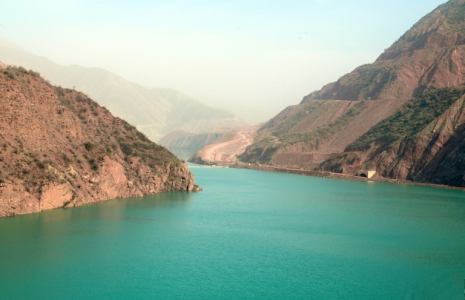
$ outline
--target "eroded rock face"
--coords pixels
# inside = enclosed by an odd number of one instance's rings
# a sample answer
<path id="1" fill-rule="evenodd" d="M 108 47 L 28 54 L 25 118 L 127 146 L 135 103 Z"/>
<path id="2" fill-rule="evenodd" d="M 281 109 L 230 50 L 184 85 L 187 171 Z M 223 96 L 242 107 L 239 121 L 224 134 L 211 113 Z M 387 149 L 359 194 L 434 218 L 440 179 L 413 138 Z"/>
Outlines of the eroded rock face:
<path id="1" fill-rule="evenodd" d="M 367 145 L 367 149 L 363 151 L 350 151 L 336 155 L 321 165 L 319 169 L 336 172 L 345 172 L 356 175 L 358 169 L 374 168 L 380 176 L 389 178 L 462 187 L 465 187 L 465 97 L 462 97 L 448 108 L 445 112 L 431 122 L 420 131 L 411 137 L 406 137 L 399 143 L 387 148 L 385 144 L 374 143 Z"/>
<path id="2" fill-rule="evenodd" d="M 153 143 L 133 127 L 121 119 L 113 117 L 105 108 L 101 107 L 86 96 L 73 90 L 57 88 L 47 83 L 35 73 L 19 68 L 8 67 L 0 72 L 0 216 L 8 216 L 62 207 L 70 207 L 114 198 L 139 196 L 166 191 L 194 191 L 198 190 L 192 175 L 185 164 L 164 148 Z"/>

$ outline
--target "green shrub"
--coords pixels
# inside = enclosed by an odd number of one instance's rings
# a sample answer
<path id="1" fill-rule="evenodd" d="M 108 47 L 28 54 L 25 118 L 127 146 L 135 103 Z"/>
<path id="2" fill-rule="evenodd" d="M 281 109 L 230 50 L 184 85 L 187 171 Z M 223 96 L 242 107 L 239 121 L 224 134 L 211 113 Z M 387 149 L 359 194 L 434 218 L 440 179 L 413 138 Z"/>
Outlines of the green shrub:
<path id="1" fill-rule="evenodd" d="M 403 107 L 388 118 L 382 121 L 373 127 L 366 133 L 353 143 L 347 147 L 346 151 L 354 151 L 367 149 L 371 143 L 375 142 L 379 144 L 383 144 L 387 147 L 399 144 L 404 138 L 412 136 L 419 132 L 435 119 L 445 112 L 449 107 L 465 94 L 465 89 L 461 88 L 446 88 L 444 89 L 437 89 L 424 94 L 418 95 Z"/>
<path id="2" fill-rule="evenodd" d="M 90 150 L 94 149 L 95 145 L 93 143 L 89 142 L 85 143 L 85 149 L 88 151 L 92 151 Z"/>

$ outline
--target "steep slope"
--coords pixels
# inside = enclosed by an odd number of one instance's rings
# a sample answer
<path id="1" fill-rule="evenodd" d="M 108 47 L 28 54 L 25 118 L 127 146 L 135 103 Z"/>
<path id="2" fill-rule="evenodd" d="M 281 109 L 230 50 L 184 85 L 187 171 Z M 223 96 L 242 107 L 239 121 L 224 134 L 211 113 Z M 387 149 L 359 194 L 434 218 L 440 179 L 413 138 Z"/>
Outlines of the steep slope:
<path id="1" fill-rule="evenodd" d="M 436 88 L 462 85 L 465 81 L 465 18 L 465 0 L 452 0 L 440 6 L 417 23 L 389 48 L 372 64 L 365 65 L 342 77 L 337 82 L 329 84 L 322 89 L 311 94 L 304 98 L 303 103 L 315 99 L 333 99 L 352 100 L 375 99 L 401 99 L 410 98 L 416 94 Z"/>
<path id="2" fill-rule="evenodd" d="M 113 117 L 111 113 L 83 94 L 72 90 L 52 86 L 40 77 L 37 73 L 20 68 L 9 67 L 0 71 L 0 216 L 7 216 L 38 211 L 60 207 L 68 207 L 120 197 L 140 196 L 163 191 L 190 191 L 198 189 L 185 163 L 179 160 L 164 148 L 148 140 L 143 134 L 121 119 Z"/>
<path id="3" fill-rule="evenodd" d="M 465 187 L 465 88 L 447 88 L 432 91 L 423 95 L 418 96 L 408 105 L 377 125 L 355 142 L 347 147 L 345 153 L 333 156 L 321 165 L 319 169 L 356 174 L 362 170 L 376 170 L 380 176 L 397 179 L 405 179 L 420 182 L 430 182 L 455 186 Z"/>
<path id="4" fill-rule="evenodd" d="M 53 84 L 68 88 L 75 88 L 87 94 L 100 104 L 108 108 L 113 114 L 126 120 L 143 132 L 153 141 L 157 141 L 162 137 L 175 130 L 186 130 L 197 133 L 229 129 L 244 123 L 238 118 L 226 111 L 205 106 L 192 98 L 177 91 L 169 89 L 149 89 L 135 83 L 130 82 L 119 76 L 103 69 L 95 68 L 87 68 L 75 65 L 65 67 L 57 64 L 48 59 L 32 54 L 9 42 L 0 39 L 0 58 L 9 65 L 17 65 L 40 72 L 46 79 L 50 80 Z"/>
<path id="5" fill-rule="evenodd" d="M 373 126 L 391 114 L 398 108 L 405 104 L 406 100 L 398 100 L 356 101 L 324 100 L 316 100 L 287 108 L 260 128 L 254 143 L 246 149 L 245 153 L 238 157 L 246 162 L 308 168 L 314 168 L 331 154 L 342 152 L 345 148 Z"/>
<path id="6" fill-rule="evenodd" d="M 248 147 L 240 159 L 247 162 L 266 163 L 286 168 L 318 170 L 348 173 L 354 175 L 365 174 L 367 170 L 376 171 L 379 176 L 417 181 L 461 185 L 461 173 L 455 169 L 452 157 L 461 159 L 459 153 L 461 129 L 460 121 L 452 131 L 446 116 L 459 120 L 461 112 L 454 106 L 462 94 L 462 87 L 465 81 L 465 0 L 452 0 L 440 6 L 417 23 L 387 50 L 372 64 L 361 66 L 338 80 L 309 95 L 298 105 L 287 108 L 259 129 L 255 143 Z M 442 174 L 450 167 L 453 171 L 454 180 Z M 428 132 L 433 124 L 443 124 L 441 128 Z"/>

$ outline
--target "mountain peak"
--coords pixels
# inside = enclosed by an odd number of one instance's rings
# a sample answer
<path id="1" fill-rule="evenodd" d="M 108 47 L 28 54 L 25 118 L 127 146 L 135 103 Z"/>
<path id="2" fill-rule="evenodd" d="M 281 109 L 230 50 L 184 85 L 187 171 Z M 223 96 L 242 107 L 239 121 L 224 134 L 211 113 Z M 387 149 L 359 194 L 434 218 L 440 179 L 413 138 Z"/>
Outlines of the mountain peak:
<path id="1" fill-rule="evenodd" d="M 415 24 L 389 48 L 382 54 L 378 60 L 387 60 L 399 57 L 402 53 L 435 46 L 442 47 L 451 47 L 465 44 L 465 0 L 453 0 L 441 5 L 421 19 Z"/>
<path id="2" fill-rule="evenodd" d="M 342 77 L 336 82 L 328 84 L 319 91 L 314 92 L 304 98 L 303 102 L 317 99 L 326 100 L 345 100 L 408 99 L 415 95 L 438 88 L 465 85 L 465 70 L 462 63 L 465 52 L 465 0 L 452 0 L 441 5 L 424 17 L 402 36 L 372 64 L 363 65 Z"/>

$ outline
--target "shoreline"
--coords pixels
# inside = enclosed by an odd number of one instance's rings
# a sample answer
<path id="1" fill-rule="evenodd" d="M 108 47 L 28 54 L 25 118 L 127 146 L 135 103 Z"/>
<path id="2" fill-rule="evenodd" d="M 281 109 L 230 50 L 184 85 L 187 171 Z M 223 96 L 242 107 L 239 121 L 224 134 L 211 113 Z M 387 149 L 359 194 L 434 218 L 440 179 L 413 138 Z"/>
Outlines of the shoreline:
<path id="1" fill-rule="evenodd" d="M 224 168 L 247 169 L 260 171 L 284 173 L 315 177 L 334 179 L 357 181 L 376 182 L 385 182 L 406 185 L 412 185 L 425 186 L 464 191 L 465 193 L 465 187 L 461 187 L 451 186 L 431 183 L 408 181 L 410 180 L 391 179 L 379 176 L 375 176 L 374 178 L 367 178 L 348 174 L 334 173 L 327 171 L 322 171 L 299 169 L 288 168 L 265 165 L 258 166 L 253 164 L 248 165 L 244 163 L 242 164 L 213 164 L 213 165 L 206 163 L 203 164 L 199 163 L 193 163 L 196 164 L 214 168 Z"/>

